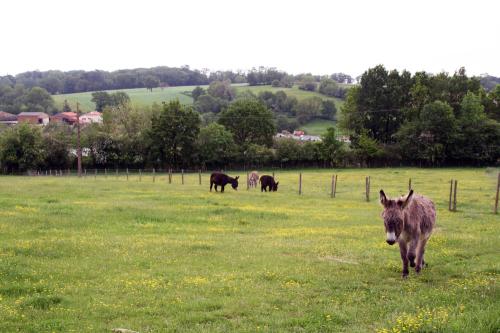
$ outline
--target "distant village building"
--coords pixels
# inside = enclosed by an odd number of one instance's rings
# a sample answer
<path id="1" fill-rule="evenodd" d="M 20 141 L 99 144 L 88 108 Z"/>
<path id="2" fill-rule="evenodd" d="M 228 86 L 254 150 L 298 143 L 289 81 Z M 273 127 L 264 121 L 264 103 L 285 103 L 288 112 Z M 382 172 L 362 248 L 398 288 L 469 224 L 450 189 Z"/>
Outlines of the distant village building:
<path id="1" fill-rule="evenodd" d="M 36 124 L 46 126 L 49 122 L 49 117 L 46 113 L 42 112 L 21 112 L 18 116 L 17 118 L 19 123 L 23 123 Z"/>
<path id="2" fill-rule="evenodd" d="M 320 136 L 310 135 L 306 135 L 305 136 L 304 131 L 297 130 L 293 132 L 293 134 L 288 131 L 284 130 L 280 133 L 275 134 L 275 138 L 289 138 L 294 139 L 300 141 L 311 141 L 316 142 L 321 141 L 321 137 Z"/>
<path id="3" fill-rule="evenodd" d="M 10 125 L 14 125 L 18 123 L 18 119 L 17 115 L 12 114 L 7 112 L 0 111 L 0 124 Z"/>
<path id="4" fill-rule="evenodd" d="M 307 141 L 318 142 L 322 141 L 320 137 L 321 136 L 309 135 L 301 135 L 299 138 L 300 141 Z"/>
<path id="5" fill-rule="evenodd" d="M 57 123 L 64 123 L 70 125 L 74 125 L 77 121 L 77 114 L 74 112 L 62 112 L 54 115 L 50 117 L 50 122 Z"/>
<path id="6" fill-rule="evenodd" d="M 99 124 L 103 122 L 102 113 L 96 111 L 92 111 L 92 112 L 87 113 L 80 116 L 80 122 L 81 124 L 85 124 L 98 123 Z"/>
<path id="7" fill-rule="evenodd" d="M 304 142 L 318 142 L 322 141 L 321 137 L 320 136 L 312 135 L 308 135 L 304 134 L 304 131 L 297 130 L 293 132 L 293 134 L 286 130 L 284 130 L 274 136 L 278 139 L 281 138 L 289 138 Z M 350 138 L 349 136 L 344 135 L 340 135 L 335 138 L 339 141 L 349 144 L 351 143 Z"/>
<path id="8" fill-rule="evenodd" d="M 305 132 L 300 130 L 295 130 L 293 133 L 294 136 L 298 136 L 299 137 L 305 134 Z"/>

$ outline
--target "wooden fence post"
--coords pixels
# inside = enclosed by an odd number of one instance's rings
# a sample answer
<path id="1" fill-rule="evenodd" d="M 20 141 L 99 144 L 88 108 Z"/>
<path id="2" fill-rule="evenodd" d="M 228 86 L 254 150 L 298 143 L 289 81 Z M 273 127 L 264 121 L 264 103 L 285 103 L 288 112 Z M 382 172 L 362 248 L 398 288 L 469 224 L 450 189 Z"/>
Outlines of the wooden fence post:
<path id="1" fill-rule="evenodd" d="M 97 175 L 97 170 L 95 167 L 94 172 L 94 179 L 96 179 Z"/>
<path id="2" fill-rule="evenodd" d="M 412 182 L 411 178 L 409 178 L 409 183 L 408 188 L 409 192 L 412 188 L 411 182 Z"/>
<path id="3" fill-rule="evenodd" d="M 118 170 L 119 169 L 115 168 L 115 174 L 117 180 L 118 178 Z"/>
<path id="4" fill-rule="evenodd" d="M 201 180 L 202 182 L 201 175 L 201 169 L 199 169 L 199 185 L 202 185 Z"/>
<path id="5" fill-rule="evenodd" d="M 370 201 L 369 197 L 370 193 L 370 176 L 369 176 L 365 178 L 365 187 L 366 201 L 368 202 Z"/>
<path id="6" fill-rule="evenodd" d="M 169 168 L 169 184 L 173 183 L 172 182 L 172 170 L 173 169 Z"/>
<path id="7" fill-rule="evenodd" d="M 129 178 L 129 170 L 130 169 L 126 168 L 126 179 L 128 182 Z"/>
<path id="8" fill-rule="evenodd" d="M 141 182 L 142 178 L 142 169 L 139 169 L 139 182 Z"/>
<path id="9" fill-rule="evenodd" d="M 273 170 L 272 175 L 273 179 L 275 176 L 275 172 Z"/>
<path id="10" fill-rule="evenodd" d="M 332 175 L 331 184 L 331 198 L 335 197 L 334 196 L 334 191 L 335 175 Z"/>
<path id="11" fill-rule="evenodd" d="M 155 178 L 156 174 L 155 168 L 153 168 L 153 184 L 155 182 Z"/>
<path id="12" fill-rule="evenodd" d="M 452 201 L 453 185 L 453 178 L 450 182 L 450 186 L 449 203 L 449 211 L 452 211 Z"/>
<path id="13" fill-rule="evenodd" d="M 249 190 L 249 174 L 247 171 L 246 176 L 246 186 L 247 184 L 246 189 Z"/>
<path id="14" fill-rule="evenodd" d="M 336 195 L 336 191 L 337 183 L 338 179 L 336 174 L 335 176 L 334 189 L 333 196 L 335 199 Z"/>
<path id="15" fill-rule="evenodd" d="M 299 195 L 303 194 L 302 193 L 302 173 L 299 173 Z"/>
<path id="16" fill-rule="evenodd" d="M 184 169 L 181 169 L 181 182 L 183 186 L 184 184 Z"/>
<path id="17" fill-rule="evenodd" d="M 457 182 L 458 184 L 457 180 L 455 180 L 454 185 L 454 192 L 453 207 L 453 211 L 456 211 L 457 197 Z"/>
<path id="18" fill-rule="evenodd" d="M 495 214 L 498 214 L 498 205 L 499 201 L 500 183 L 500 174 L 499 172 L 498 176 L 496 192 L 495 206 L 494 211 Z"/>
<path id="19" fill-rule="evenodd" d="M 87 170 L 85 167 L 84 172 L 84 176 L 86 179 L 87 174 Z"/>
<path id="20" fill-rule="evenodd" d="M 107 168 L 105 168 L 105 177 L 107 180 Z"/>

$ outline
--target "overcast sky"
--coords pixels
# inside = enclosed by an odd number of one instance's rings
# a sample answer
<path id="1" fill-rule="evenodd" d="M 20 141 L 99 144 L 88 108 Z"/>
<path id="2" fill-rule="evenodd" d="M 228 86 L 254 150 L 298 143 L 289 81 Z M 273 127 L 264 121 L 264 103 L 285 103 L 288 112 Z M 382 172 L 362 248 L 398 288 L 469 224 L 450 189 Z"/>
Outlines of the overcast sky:
<path id="1" fill-rule="evenodd" d="M 477 75 L 485 72 L 500 77 L 500 0 L 451 1 L 431 0 L 324 1 L 314 0 L 294 1 L 274 0 L 199 0 L 156 1 L 146 0 L 82 0 L 40 1 L 16 0 L 2 1 L 0 15 L 0 75 L 15 74 L 23 71 L 57 69 L 111 70 L 141 67 L 188 65 L 192 68 L 246 70 L 260 65 L 271 66 L 293 73 L 311 72 L 317 74 L 344 72 L 355 76 L 372 66 L 383 63 L 389 69 L 437 72 L 444 70 L 452 73 L 460 67 L 465 66 L 469 74 Z"/>

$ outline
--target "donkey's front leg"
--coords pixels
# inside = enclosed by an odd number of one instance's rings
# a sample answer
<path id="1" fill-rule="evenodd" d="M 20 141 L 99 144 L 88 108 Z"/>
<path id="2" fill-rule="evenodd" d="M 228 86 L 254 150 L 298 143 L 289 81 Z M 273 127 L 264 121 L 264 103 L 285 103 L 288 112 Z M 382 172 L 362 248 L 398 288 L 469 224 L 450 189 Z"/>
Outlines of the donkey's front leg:
<path id="1" fill-rule="evenodd" d="M 415 267 L 416 266 L 415 261 L 417 251 L 417 247 L 419 242 L 419 239 L 417 238 L 413 238 L 410 243 L 409 245 L 408 254 L 407 256 L 411 267 Z"/>
<path id="2" fill-rule="evenodd" d="M 400 241 L 399 243 L 401 259 L 402 259 L 403 265 L 402 277 L 405 278 L 408 276 L 409 273 L 408 264 L 407 252 L 408 253 L 407 245 L 404 241 Z"/>
<path id="3" fill-rule="evenodd" d="M 417 252 L 416 265 L 415 269 L 416 273 L 419 273 L 421 270 L 423 266 L 424 262 L 423 257 L 424 259 L 425 248 L 426 242 L 427 244 L 427 239 L 423 238 L 425 239 L 421 239 L 418 245 Z"/>

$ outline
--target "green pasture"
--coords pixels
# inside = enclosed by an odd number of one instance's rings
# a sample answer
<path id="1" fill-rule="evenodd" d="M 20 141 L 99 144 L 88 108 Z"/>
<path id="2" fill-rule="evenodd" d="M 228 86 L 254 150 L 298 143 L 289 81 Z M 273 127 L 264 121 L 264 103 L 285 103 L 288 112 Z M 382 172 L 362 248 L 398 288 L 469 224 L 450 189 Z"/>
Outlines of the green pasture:
<path id="1" fill-rule="evenodd" d="M 176 87 L 154 88 L 152 92 L 144 88 L 113 90 L 108 90 L 107 92 L 112 93 L 117 91 L 121 91 L 127 93 L 131 100 L 132 104 L 140 106 L 151 106 L 154 102 L 159 104 L 162 102 L 177 99 L 183 104 L 192 104 L 193 101 L 189 93 L 196 87 L 194 86 L 178 86 Z M 87 112 L 95 110 L 95 104 L 91 101 L 92 97 L 92 92 L 83 92 L 80 93 L 52 95 L 56 105 L 59 109 L 63 107 L 64 100 L 67 100 L 71 107 L 75 108 L 78 101 L 83 112 Z M 208 86 L 202 86 L 205 88 Z"/>
<path id="2" fill-rule="evenodd" d="M 306 134 L 313 135 L 322 135 L 326 133 L 328 128 L 331 127 L 336 127 L 336 123 L 335 121 L 319 119 L 315 119 L 307 123 L 300 127 L 300 131 L 301 130 L 305 131 Z"/>
<path id="3" fill-rule="evenodd" d="M 113 90 L 108 90 L 109 93 L 120 91 L 127 93 L 131 100 L 132 104 L 139 106 L 151 106 L 154 102 L 159 104 L 162 102 L 177 99 L 183 104 L 192 104 L 193 100 L 190 95 L 191 91 L 197 86 L 176 86 L 178 87 L 154 88 L 152 92 L 144 88 Z M 300 90 L 295 86 L 292 88 L 275 88 L 271 86 L 249 86 L 238 84 L 234 85 L 238 94 L 245 90 L 249 90 L 257 94 L 262 91 L 269 91 L 276 92 L 280 90 L 285 91 L 286 95 L 295 96 L 299 100 L 309 97 L 317 96 L 323 99 L 329 99 L 334 100 L 338 109 L 342 103 L 340 99 L 328 97 L 318 93 Z M 91 101 L 92 97 L 92 92 L 84 92 L 80 93 L 52 95 L 57 108 L 61 109 L 66 99 L 72 108 L 76 108 L 76 103 L 79 102 L 81 110 L 85 112 L 93 111 L 96 105 Z M 209 86 L 201 86 L 206 89 Z"/>
<path id="4" fill-rule="evenodd" d="M 0 177 L 0 332 L 110 332 L 114 328 L 126 328 L 140 332 L 496 332 L 500 329 L 500 291 L 498 286 L 500 270 L 500 216 L 492 214 L 498 169 L 389 169 L 302 170 L 303 194 L 298 196 L 298 171 L 275 171 L 280 184 L 277 193 L 262 193 L 241 183 L 237 192 L 227 187 L 224 194 L 208 191 L 208 174 L 203 174 L 200 187 L 197 173 L 185 174 L 183 186 L 180 174 L 175 174 L 170 185 L 165 174 L 157 173 L 153 182 L 152 174 L 119 175 L 76 177 Z M 412 270 L 408 279 L 402 280 L 399 250 L 386 244 L 377 191 L 382 187 L 389 196 L 406 193 L 410 176 L 415 192 L 431 196 L 437 207 L 437 227 L 427 246 L 426 259 L 428 266 L 418 276 Z M 447 211 L 450 178 L 458 179 L 457 212 Z M 336 198 L 330 198 L 332 173 L 338 174 Z M 369 203 L 365 198 L 365 176 L 371 176 L 371 193 Z M 229 172 L 245 180 L 245 172 Z"/>
<path id="5" fill-rule="evenodd" d="M 300 90 L 296 84 L 292 88 L 274 87 L 269 85 L 255 86 L 247 86 L 243 85 L 241 86 L 237 86 L 236 89 L 237 93 L 240 93 L 246 90 L 252 92 L 257 95 L 263 91 L 270 91 L 274 93 L 280 91 L 284 91 L 288 96 L 292 96 L 296 97 L 299 101 L 306 98 L 314 97 L 318 97 L 322 99 L 333 100 L 335 103 L 338 110 L 343 103 L 341 99 L 333 97 L 329 97 L 325 95 L 315 92 Z"/>

